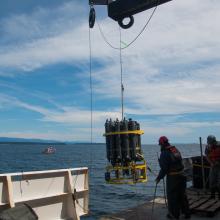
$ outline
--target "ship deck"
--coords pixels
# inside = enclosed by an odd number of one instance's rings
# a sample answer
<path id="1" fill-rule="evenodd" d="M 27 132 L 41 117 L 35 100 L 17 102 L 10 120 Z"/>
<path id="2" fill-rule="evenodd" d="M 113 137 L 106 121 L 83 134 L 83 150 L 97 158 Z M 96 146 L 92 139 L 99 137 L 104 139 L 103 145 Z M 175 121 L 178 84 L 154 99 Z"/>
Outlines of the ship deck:
<path id="1" fill-rule="evenodd" d="M 102 216 L 99 220 L 163 220 L 167 219 L 166 217 L 167 213 L 167 209 L 164 198 L 157 197 L 154 202 L 154 209 L 153 206 L 153 201 L 147 202 L 136 207 L 130 208 L 121 212 L 106 216 Z M 215 220 L 220 219 L 220 200 L 216 199 L 217 200 L 210 199 L 210 194 L 201 190 L 188 190 L 187 193 L 190 206 L 191 214 L 191 220 Z M 181 216 L 180 219 L 184 219 L 184 216 Z"/>

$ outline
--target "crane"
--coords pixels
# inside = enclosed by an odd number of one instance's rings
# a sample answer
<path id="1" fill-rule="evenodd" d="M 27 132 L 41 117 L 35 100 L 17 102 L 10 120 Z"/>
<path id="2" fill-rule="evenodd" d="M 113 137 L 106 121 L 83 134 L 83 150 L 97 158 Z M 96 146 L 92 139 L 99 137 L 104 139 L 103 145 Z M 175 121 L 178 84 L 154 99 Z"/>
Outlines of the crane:
<path id="1" fill-rule="evenodd" d="M 144 131 L 140 129 L 140 124 L 130 118 L 129 120 L 123 117 L 123 93 L 124 89 L 122 81 L 122 65 L 121 68 L 121 84 L 122 115 L 122 119 L 120 122 L 117 118 L 115 121 L 111 119 L 106 121 L 105 126 L 106 147 L 107 163 L 105 175 L 105 179 L 107 183 L 114 184 L 131 184 L 142 183 L 147 182 L 147 169 L 149 170 L 142 151 L 141 142 L 141 135 L 144 134 Z M 138 13 L 149 9 L 170 1 L 172 0 L 89 0 L 90 9 L 89 20 L 89 27 L 92 28 L 94 27 L 96 15 L 93 5 L 106 5 L 108 10 L 108 16 L 112 19 L 118 22 L 119 26 L 125 29 L 129 28 L 133 25 L 134 21 L 133 15 Z M 120 60 L 121 58 L 121 46 L 120 49 Z M 127 23 L 123 22 L 126 18 Z M 90 48 L 91 51 L 91 45 Z M 91 57 L 90 60 L 91 63 Z"/>
<path id="2" fill-rule="evenodd" d="M 122 28 L 127 29 L 131 27 L 133 25 L 134 21 L 133 15 L 157 6 L 168 2 L 173 0 L 89 0 L 90 10 L 89 21 L 89 25 L 92 29 L 95 23 L 95 10 L 93 6 L 96 5 L 106 5 L 107 7 L 108 12 L 108 16 L 112 19 L 118 22 L 118 23 Z M 124 23 L 124 19 L 126 19 L 129 21 L 126 23 Z"/>

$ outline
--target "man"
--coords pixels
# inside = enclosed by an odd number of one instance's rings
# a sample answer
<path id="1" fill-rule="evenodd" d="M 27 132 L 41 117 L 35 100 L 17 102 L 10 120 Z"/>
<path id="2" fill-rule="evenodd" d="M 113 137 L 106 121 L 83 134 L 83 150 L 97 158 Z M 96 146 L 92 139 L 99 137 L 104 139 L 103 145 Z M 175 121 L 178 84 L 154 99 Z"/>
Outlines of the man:
<path id="1" fill-rule="evenodd" d="M 167 137 L 163 136 L 159 138 L 159 144 L 161 147 L 161 152 L 159 160 L 159 164 L 161 169 L 155 181 L 158 184 L 160 180 L 167 176 L 166 181 L 166 186 L 168 205 L 168 209 L 169 213 L 167 214 L 167 218 L 174 219 L 179 219 L 180 214 L 181 210 L 182 212 L 185 216 L 185 218 L 190 218 L 190 213 L 189 206 L 185 190 L 186 190 L 186 177 L 183 175 L 183 171 L 184 167 L 182 163 L 182 159 L 181 155 L 179 151 L 175 146 L 171 146 Z"/>
<path id="2" fill-rule="evenodd" d="M 211 135 L 210 134 L 207 138 L 207 145 L 205 151 L 206 156 L 208 161 L 209 162 L 211 167 L 210 170 L 210 180 L 209 178 L 210 183 L 211 197 L 213 199 L 215 199 L 215 193 L 218 192 L 218 197 L 220 200 L 220 146 L 217 141 L 215 136 Z"/>

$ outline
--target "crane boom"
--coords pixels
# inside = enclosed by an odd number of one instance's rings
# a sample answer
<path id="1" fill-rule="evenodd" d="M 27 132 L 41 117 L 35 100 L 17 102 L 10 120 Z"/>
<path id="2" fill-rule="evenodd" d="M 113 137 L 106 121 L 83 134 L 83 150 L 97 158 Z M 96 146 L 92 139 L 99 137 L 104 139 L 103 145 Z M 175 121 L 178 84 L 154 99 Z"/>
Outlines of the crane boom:
<path id="1" fill-rule="evenodd" d="M 94 4 L 95 5 L 107 5 L 108 12 L 108 16 L 114 20 L 118 22 L 121 27 L 126 29 L 132 26 L 134 22 L 134 20 L 133 15 L 157 6 L 168 2 L 173 0 L 89 0 L 89 3 L 92 8 Z M 128 24 L 123 24 L 123 20 L 128 17 L 130 20 Z"/>

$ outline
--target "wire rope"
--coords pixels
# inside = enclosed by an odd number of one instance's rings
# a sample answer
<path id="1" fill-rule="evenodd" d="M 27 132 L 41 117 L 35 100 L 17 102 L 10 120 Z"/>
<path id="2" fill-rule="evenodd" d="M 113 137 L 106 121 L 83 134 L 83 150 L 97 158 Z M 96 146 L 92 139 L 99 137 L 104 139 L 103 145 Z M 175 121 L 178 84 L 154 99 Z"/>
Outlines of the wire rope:
<path id="1" fill-rule="evenodd" d="M 114 49 L 121 50 L 125 49 L 132 45 L 141 35 L 144 31 L 150 22 L 155 13 L 160 1 L 161 0 L 158 0 L 157 3 L 157 4 L 154 8 L 151 14 L 146 23 L 138 34 L 132 41 L 127 44 L 126 45 L 125 47 L 121 47 L 121 45 L 118 46 L 120 47 L 116 47 L 110 43 L 104 34 L 100 25 L 99 22 L 97 22 L 100 33 L 102 37 L 106 44 L 110 46 L 110 47 Z"/>
<path id="2" fill-rule="evenodd" d="M 92 54 L 91 37 L 91 32 L 89 27 L 89 76 L 90 92 L 90 141 L 92 145 L 93 141 L 93 95 L 92 78 Z"/>
<path id="3" fill-rule="evenodd" d="M 124 92 L 123 77 L 123 69 L 122 54 L 122 50 L 121 45 L 120 47 L 122 41 L 121 38 L 122 40 L 121 33 L 121 28 L 119 25 L 119 46 L 120 50 L 119 48 L 120 62 L 120 76 L 121 82 L 120 80 L 121 88 L 121 113 L 122 119 L 123 121 L 124 115 Z M 137 220 L 139 219 L 139 212 L 137 208 L 136 212 L 136 216 Z M 135 182 L 135 192 L 137 196 L 137 187 Z M 137 202 L 137 207 L 138 205 L 138 200 Z"/>
<path id="4" fill-rule="evenodd" d="M 121 29 L 119 25 L 119 36 L 120 34 L 119 43 L 120 51 L 119 49 L 120 54 L 119 52 L 120 58 L 120 71 L 121 87 L 121 111 L 122 119 L 123 121 L 124 115 L 124 92 L 123 77 L 123 73 L 122 58 L 122 50 L 120 45 L 121 43 Z"/>
<path id="5" fill-rule="evenodd" d="M 89 151 L 90 155 L 90 164 L 89 162 L 90 168 L 90 178 L 93 172 L 94 167 L 93 166 L 93 161 L 94 157 L 92 148 L 93 140 L 93 108 L 93 90 L 92 73 L 92 49 L 91 34 L 90 27 L 89 30 L 89 76 L 90 92 L 90 147 Z"/>
<path id="6" fill-rule="evenodd" d="M 88 25 L 89 33 L 89 77 L 90 95 L 90 145 L 89 149 L 90 157 L 90 164 L 89 162 L 90 168 L 90 177 L 92 176 L 93 172 L 93 152 L 92 148 L 93 140 L 93 95 L 92 72 L 92 50 L 91 33 L 91 25 L 89 21 L 89 27 Z M 76 200 L 78 206 L 84 210 L 84 212 L 91 213 L 89 209 L 87 210 L 79 204 L 78 200 Z M 77 182 L 77 179 L 78 175 L 77 175 L 76 180 Z M 75 191 L 75 187 L 74 185 L 74 189 Z M 95 11 L 94 12 L 95 14 Z M 75 183 L 76 185 L 76 182 Z"/>
<path id="7" fill-rule="evenodd" d="M 93 94 L 92 77 L 92 50 L 91 35 L 90 26 L 89 29 L 89 76 L 90 92 L 90 150 L 89 148 L 90 155 L 90 177 L 92 176 L 93 172 L 93 152 L 92 148 L 93 140 Z M 87 212 L 89 213 L 89 209 Z M 80 207 L 79 203 L 78 204 Z"/>

